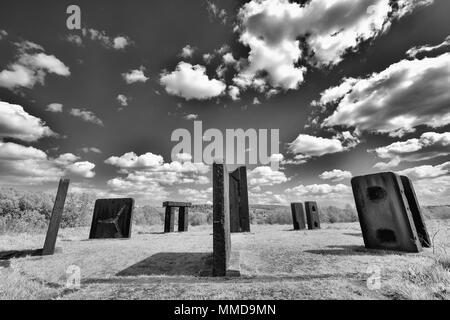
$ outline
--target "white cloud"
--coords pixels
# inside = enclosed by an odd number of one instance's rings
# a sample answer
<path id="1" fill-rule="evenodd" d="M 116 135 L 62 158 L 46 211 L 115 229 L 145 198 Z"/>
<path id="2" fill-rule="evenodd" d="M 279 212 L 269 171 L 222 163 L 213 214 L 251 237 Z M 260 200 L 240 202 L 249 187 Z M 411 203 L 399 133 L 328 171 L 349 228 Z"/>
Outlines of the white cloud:
<path id="1" fill-rule="evenodd" d="M 73 34 L 70 34 L 65 37 L 65 38 L 68 42 L 72 43 L 78 46 L 82 46 L 83 45 L 83 41 L 81 36 Z"/>
<path id="2" fill-rule="evenodd" d="M 237 63 L 237 62 L 233 56 L 234 55 L 230 52 L 229 52 L 223 55 L 223 62 L 227 65 L 233 65 Z"/>
<path id="3" fill-rule="evenodd" d="M 284 156 L 283 155 L 278 153 L 279 154 L 272 154 L 270 157 L 270 161 L 273 162 L 282 162 L 284 160 Z"/>
<path id="4" fill-rule="evenodd" d="M 202 59 L 203 57 L 204 62 L 207 64 L 209 64 L 214 57 L 215 56 L 209 53 L 205 53 L 207 54 L 203 54 Z"/>
<path id="5" fill-rule="evenodd" d="M 204 66 L 198 65 L 192 66 L 191 64 L 184 62 L 180 62 L 177 66 L 175 71 L 170 72 L 162 72 L 160 80 L 161 83 L 169 94 L 180 96 L 188 100 L 194 99 L 203 100 L 209 99 L 221 95 L 227 86 L 222 82 L 216 79 L 209 79 L 206 74 L 206 70 Z"/>
<path id="6" fill-rule="evenodd" d="M 117 99 L 117 100 L 122 107 L 128 106 L 128 102 L 129 98 L 122 94 L 119 94 L 116 99 Z"/>
<path id="7" fill-rule="evenodd" d="M 130 45 L 130 39 L 124 36 L 118 36 L 113 39 L 113 45 L 114 49 L 118 50 L 122 50 L 123 49 L 129 45 Z"/>
<path id="8" fill-rule="evenodd" d="M 342 184 L 333 185 L 325 184 L 314 184 L 310 185 L 300 185 L 293 188 L 285 189 L 287 194 L 296 198 L 303 198 L 307 197 L 316 198 L 339 197 L 346 196 L 350 195 L 352 191 L 350 187 L 346 185 Z"/>
<path id="9" fill-rule="evenodd" d="M 257 188 L 252 188 L 249 192 L 248 197 L 249 195 L 249 201 L 254 204 L 278 205 L 287 205 L 288 203 L 284 195 L 277 194 L 271 191 L 267 191 L 261 192 L 261 190 Z"/>
<path id="10" fill-rule="evenodd" d="M 88 110 L 76 108 L 72 108 L 70 112 L 71 115 L 77 117 L 81 118 L 84 121 L 88 122 L 101 126 L 103 126 L 103 124 L 102 120 L 97 117 L 93 112 Z"/>
<path id="11" fill-rule="evenodd" d="M 282 171 L 278 171 L 272 170 L 272 168 L 268 166 L 261 166 L 253 169 L 248 172 L 248 181 L 251 186 L 255 185 L 262 186 L 269 186 L 286 182 L 288 179 Z"/>
<path id="12" fill-rule="evenodd" d="M 181 188 L 183 189 L 178 189 L 178 194 L 179 194 L 184 198 L 183 200 L 190 202 L 204 204 L 212 203 L 212 188 L 202 189 L 202 190 L 190 188 Z"/>
<path id="13" fill-rule="evenodd" d="M 331 1 L 327 0 L 315 0 L 300 4 L 283 0 L 252 0 L 241 7 L 238 14 L 239 26 L 237 30 L 240 34 L 239 41 L 250 48 L 248 59 L 248 65 L 235 79 L 235 83 L 242 87 L 262 87 L 254 84 L 255 80 L 263 81 L 276 88 L 289 89 L 297 89 L 302 82 L 307 67 L 296 65 L 301 58 L 307 59 L 306 64 L 319 66 L 328 65 L 335 65 L 341 61 L 345 53 L 349 50 L 356 50 L 360 43 L 376 37 L 388 29 L 392 20 L 399 18 L 412 11 L 415 7 L 428 4 L 427 1 L 400 2 L 398 12 L 394 8 L 396 4 L 387 0 L 366 0 L 362 1 L 344 0 Z M 309 56 L 303 56 L 300 45 L 305 49 Z M 262 78 L 259 74 L 263 71 L 267 72 L 267 77 Z"/>
<path id="14" fill-rule="evenodd" d="M 189 163 L 192 159 L 192 155 L 188 153 L 180 153 L 176 155 L 176 160 L 180 162 L 184 162 L 189 161 Z"/>
<path id="15" fill-rule="evenodd" d="M 0 40 L 1 40 L 8 36 L 8 33 L 4 30 L 0 29 Z"/>
<path id="16" fill-rule="evenodd" d="M 0 100 L 0 138 L 14 138 L 30 142 L 35 141 L 43 137 L 55 135 L 55 134 L 41 119 L 27 113 L 22 106 L 8 103 Z"/>
<path id="17" fill-rule="evenodd" d="M 261 104 L 261 103 L 257 97 L 254 97 L 252 104 L 254 105 L 258 105 Z"/>
<path id="18" fill-rule="evenodd" d="M 395 12 L 395 16 L 400 17 L 402 17 L 406 15 L 411 13 L 416 7 L 427 6 L 433 4 L 434 0 L 397 0 L 396 6 L 397 4 L 398 8 L 399 9 Z"/>
<path id="19" fill-rule="evenodd" d="M 192 57 L 195 50 L 196 49 L 190 46 L 191 45 L 186 45 L 186 46 L 182 48 L 182 51 L 180 55 L 183 58 L 187 59 Z"/>
<path id="20" fill-rule="evenodd" d="M 52 103 L 48 105 L 47 104 L 46 111 L 51 112 L 57 113 L 61 113 L 63 109 L 63 105 L 59 103 Z"/>
<path id="21" fill-rule="evenodd" d="M 108 186 L 116 192 L 123 192 L 139 194 L 143 193 L 159 199 L 168 194 L 166 187 L 181 184 L 193 184 L 200 185 L 209 184 L 210 181 L 206 175 L 209 171 L 209 167 L 201 163 L 194 163 L 190 162 L 192 157 L 188 154 L 179 154 L 176 161 L 165 163 L 162 156 L 149 152 L 140 156 L 133 152 L 129 152 L 120 157 L 110 157 L 105 162 L 120 168 L 119 173 L 124 175 L 112 179 L 107 182 Z"/>
<path id="22" fill-rule="evenodd" d="M 65 77 L 70 76 L 70 70 L 65 64 L 53 55 L 47 55 L 42 47 L 34 43 L 27 41 L 16 43 L 19 53 L 16 61 L 8 65 L 7 69 L 0 72 L 0 87 L 4 87 L 10 89 L 15 89 L 20 87 L 33 88 L 36 83 L 44 84 L 46 76 L 50 73 Z"/>
<path id="23" fill-rule="evenodd" d="M 61 176 L 91 178 L 95 176 L 94 168 L 95 164 L 86 161 L 80 162 L 78 157 L 70 153 L 63 154 L 56 158 L 50 158 L 41 150 L 31 147 L 27 147 L 13 143 L 0 143 L 0 170 L 1 184 L 14 185 L 42 184 L 44 182 L 57 181 Z"/>
<path id="24" fill-rule="evenodd" d="M 219 65 L 216 69 L 216 72 L 217 76 L 221 79 L 223 79 L 225 74 L 227 70 L 227 67 L 224 65 L 223 64 Z"/>
<path id="25" fill-rule="evenodd" d="M 93 152 L 94 153 L 101 154 L 102 152 L 99 148 L 93 147 L 83 147 L 85 148 L 81 148 L 81 152 L 82 151 L 85 153 Z"/>
<path id="26" fill-rule="evenodd" d="M 207 9 L 210 17 L 211 18 L 219 19 L 223 25 L 224 24 L 227 22 L 227 14 L 225 9 L 220 9 L 216 4 L 211 1 L 206 0 L 207 5 Z"/>
<path id="27" fill-rule="evenodd" d="M 86 178 L 91 178 L 95 176 L 95 172 L 91 171 L 95 168 L 95 164 L 92 163 L 87 161 L 82 161 L 84 162 L 77 162 L 70 164 L 66 167 L 66 172 Z"/>
<path id="28" fill-rule="evenodd" d="M 322 156 L 322 155 L 334 153 L 341 152 L 346 150 L 342 143 L 339 139 L 335 138 L 325 138 L 313 136 L 305 134 L 300 134 L 293 142 L 288 144 L 288 149 L 290 153 L 296 154 L 300 154 L 306 157 Z"/>
<path id="29" fill-rule="evenodd" d="M 48 156 L 42 151 L 33 147 L 26 147 L 15 143 L 9 142 L 5 143 L 0 141 L 0 159 L 5 160 L 14 160 L 37 159 L 44 159 Z"/>
<path id="30" fill-rule="evenodd" d="M 426 165 L 410 168 L 397 172 L 398 174 L 407 176 L 412 179 L 415 180 L 431 178 L 447 175 L 450 173 L 450 161 L 435 166 L 431 165 Z"/>
<path id="31" fill-rule="evenodd" d="M 162 165 L 164 161 L 162 156 L 153 154 L 154 153 L 149 152 L 139 156 L 133 152 L 129 152 L 119 157 L 115 156 L 109 157 L 105 162 L 105 163 L 122 168 L 141 168 L 156 167 Z"/>
<path id="32" fill-rule="evenodd" d="M 123 50 L 128 46 L 132 44 L 132 42 L 130 38 L 126 36 L 122 35 L 114 37 L 108 36 L 105 31 L 102 31 L 91 28 L 88 29 L 83 27 L 82 32 L 83 36 L 88 38 L 94 41 L 98 42 L 108 49 Z M 67 40 L 75 43 L 80 45 L 80 41 L 72 36 L 70 40 L 68 36 Z"/>
<path id="33" fill-rule="evenodd" d="M 240 99 L 240 89 L 238 87 L 234 86 L 229 86 L 228 89 L 228 94 L 234 102 L 235 101 Z"/>
<path id="34" fill-rule="evenodd" d="M 420 179 L 414 182 L 414 186 L 420 205 L 448 205 L 450 202 L 450 175 L 447 174 L 433 178 L 428 178 Z"/>
<path id="35" fill-rule="evenodd" d="M 434 46 L 427 45 L 417 46 L 410 49 L 406 52 L 406 55 L 411 58 L 415 58 L 419 56 L 420 55 L 425 54 L 432 53 L 438 50 L 445 49 L 449 47 L 450 47 L 450 36 L 447 36 L 445 40 L 439 44 Z"/>
<path id="36" fill-rule="evenodd" d="M 189 120 L 194 120 L 198 119 L 199 115 L 198 117 L 198 114 L 188 114 L 184 116 L 184 119 Z"/>
<path id="37" fill-rule="evenodd" d="M 334 182 L 343 181 L 341 180 L 349 179 L 352 177 L 352 173 L 348 171 L 344 171 L 339 169 L 334 169 L 330 171 L 326 171 L 319 175 L 319 178 L 325 180 L 330 180 Z"/>
<path id="38" fill-rule="evenodd" d="M 145 83 L 149 78 L 145 76 L 144 71 L 145 71 L 145 67 L 141 66 L 140 69 L 129 70 L 131 71 L 122 74 L 122 76 L 127 84 L 131 84 L 139 82 Z"/>
<path id="39" fill-rule="evenodd" d="M 384 169 L 397 166 L 403 161 L 414 162 L 432 159 L 438 157 L 450 154 L 450 132 L 441 133 L 427 132 L 422 134 L 419 138 L 415 138 L 404 141 L 395 142 L 387 146 L 377 148 L 373 150 L 367 150 L 370 152 L 374 152 L 379 158 L 388 160 L 388 162 L 380 162 L 374 165 L 377 168 Z"/>
<path id="40" fill-rule="evenodd" d="M 403 60 L 392 65 L 380 73 L 374 73 L 365 79 L 345 79 L 349 86 L 351 91 L 337 90 L 342 94 L 333 96 L 339 100 L 337 107 L 333 114 L 324 120 L 322 126 L 339 126 L 354 127 L 360 131 L 387 133 L 392 136 L 401 136 L 408 132 L 413 132 L 416 126 L 425 125 L 434 128 L 442 127 L 450 123 L 450 111 L 448 107 L 450 100 L 450 52 L 434 58 L 427 58 L 420 60 Z M 327 102 L 330 98 L 326 98 L 323 102 Z"/>
<path id="41" fill-rule="evenodd" d="M 176 161 L 169 163 L 165 163 L 162 156 L 154 154 L 150 152 L 139 156 L 133 152 L 129 152 L 120 157 L 110 157 L 104 162 L 122 169 L 118 172 L 126 174 L 126 177 L 118 177 L 110 180 L 109 185 L 119 189 L 125 186 L 133 185 L 133 189 L 141 190 L 148 183 L 159 185 L 167 185 L 193 183 L 200 184 L 205 184 L 209 183 L 209 179 L 204 175 L 209 172 L 209 167 L 201 163 L 194 163 L 190 162 L 192 158 L 190 154 L 179 154 Z"/>

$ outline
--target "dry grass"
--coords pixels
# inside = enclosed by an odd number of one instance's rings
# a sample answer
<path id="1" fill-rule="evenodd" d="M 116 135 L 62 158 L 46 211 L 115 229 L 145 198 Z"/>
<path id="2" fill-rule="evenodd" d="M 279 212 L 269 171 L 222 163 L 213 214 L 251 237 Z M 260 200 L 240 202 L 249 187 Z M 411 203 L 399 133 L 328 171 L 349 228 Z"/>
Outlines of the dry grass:
<path id="1" fill-rule="evenodd" d="M 47 257 L 28 257 L 0 262 L 0 299 L 7 299 L 448 299 L 450 257 L 443 251 L 450 246 L 449 221 L 426 221 L 431 234 L 441 229 L 435 239 L 437 250 L 427 249 L 418 254 L 404 254 L 380 251 L 371 251 L 364 248 L 359 223 L 324 224 L 322 230 L 306 231 L 293 231 L 288 225 L 252 225 L 252 233 L 232 234 L 232 249 L 240 252 L 241 278 L 219 278 L 201 277 L 200 273 L 207 265 L 208 258 L 212 250 L 212 226 L 191 227 L 188 233 L 161 234 L 162 226 L 136 227 L 131 240 L 87 240 L 89 228 L 63 229 L 57 242 L 63 252 Z M 38 248 L 43 243 L 44 235 L 21 234 L 0 236 L 0 251 Z M 81 289 L 75 291 L 66 289 L 67 269 L 72 264 L 81 268 Z M 376 265 L 381 269 L 381 289 L 370 291 L 366 284 L 369 275 L 367 267 Z"/>

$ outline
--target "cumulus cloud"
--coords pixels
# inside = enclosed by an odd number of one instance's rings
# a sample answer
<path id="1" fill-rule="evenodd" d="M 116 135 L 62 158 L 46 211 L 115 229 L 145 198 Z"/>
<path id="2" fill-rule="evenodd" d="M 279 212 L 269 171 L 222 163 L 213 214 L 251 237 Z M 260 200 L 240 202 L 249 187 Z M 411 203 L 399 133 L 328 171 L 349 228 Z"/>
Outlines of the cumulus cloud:
<path id="1" fill-rule="evenodd" d="M 8 103 L 0 100 L 0 138 L 13 138 L 30 142 L 35 141 L 43 137 L 51 136 L 55 134 L 41 119 L 31 115 L 24 110 L 22 106 Z"/>
<path id="2" fill-rule="evenodd" d="M 346 179 L 350 179 L 352 177 L 352 173 L 348 171 L 344 171 L 339 169 L 334 169 L 330 171 L 326 171 L 319 175 L 319 178 L 325 180 L 330 180 L 334 182 L 338 182 Z"/>
<path id="3" fill-rule="evenodd" d="M 414 181 L 414 186 L 420 205 L 448 205 L 450 202 L 450 175 L 443 175 L 433 178 L 425 178 Z"/>
<path id="4" fill-rule="evenodd" d="M 251 189 L 253 190 L 249 190 L 248 197 L 249 195 L 249 200 L 250 202 L 255 204 L 280 205 L 285 205 L 289 204 L 285 196 L 275 193 L 272 191 L 261 191 L 256 188 Z"/>
<path id="5" fill-rule="evenodd" d="M 221 21 L 224 25 L 227 21 L 227 14 L 225 9 L 220 9 L 214 2 L 210 1 L 206 1 L 207 5 L 207 10 L 211 19 L 217 19 Z"/>
<path id="6" fill-rule="evenodd" d="M 419 58 L 422 56 L 436 52 L 443 50 L 448 50 L 450 47 L 450 36 L 447 36 L 445 40 L 439 44 L 434 46 L 428 45 L 417 46 L 410 49 L 406 52 L 406 55 L 411 58 Z"/>
<path id="7" fill-rule="evenodd" d="M 122 94 L 119 94 L 116 99 L 117 99 L 117 100 L 122 107 L 128 106 L 128 102 L 129 98 L 126 96 Z"/>
<path id="8" fill-rule="evenodd" d="M 126 36 L 122 35 L 117 36 L 113 37 L 107 35 L 105 31 L 102 31 L 91 28 L 82 28 L 82 36 L 91 40 L 99 43 L 103 46 L 108 49 L 123 50 L 128 46 L 132 44 L 132 42 L 130 38 Z M 81 41 L 81 37 L 78 36 L 80 39 L 75 38 L 72 36 L 68 36 L 67 39 L 69 41 L 81 45 Z"/>
<path id="9" fill-rule="evenodd" d="M 367 150 L 370 152 L 374 152 L 379 158 L 388 160 L 388 162 L 380 162 L 374 165 L 376 168 L 385 169 L 397 166 L 403 161 L 414 162 L 432 159 L 438 157 L 450 154 L 449 145 L 450 147 L 450 132 L 441 133 L 427 132 L 422 134 L 419 138 L 415 138 L 404 141 L 395 142 L 387 146 L 377 148 L 372 150 Z"/>
<path id="10" fill-rule="evenodd" d="M 83 153 L 88 153 L 90 152 L 100 154 L 103 152 L 98 148 L 94 147 L 83 147 L 85 148 L 81 148 L 81 151 L 85 152 Z"/>
<path id="11" fill-rule="evenodd" d="M 225 54 L 224 54 L 222 58 L 223 58 L 223 62 L 227 65 L 233 65 L 237 63 L 237 62 L 233 56 L 234 55 L 230 52 L 229 52 Z"/>
<path id="12" fill-rule="evenodd" d="M 238 87 L 234 86 L 229 86 L 228 89 L 228 94 L 234 102 L 235 101 L 240 99 L 240 89 Z"/>
<path id="13" fill-rule="evenodd" d="M 250 48 L 248 59 L 248 65 L 235 79 L 235 83 L 242 87 L 253 87 L 262 88 L 261 81 L 275 88 L 290 89 L 297 89 L 303 81 L 307 65 L 323 66 L 328 65 L 335 65 L 340 62 L 347 51 L 354 50 L 364 41 L 375 38 L 388 29 L 392 20 L 399 18 L 412 11 L 415 7 L 429 4 L 432 1 L 401 1 L 397 3 L 386 0 L 366 0 L 362 1 L 342 0 L 333 1 L 323 0 L 308 1 L 304 5 L 284 0 L 252 0 L 241 7 L 238 15 L 239 25 L 237 29 L 240 35 L 239 41 Z M 268 76 L 261 76 L 264 71 Z M 305 56 L 301 48 L 308 54 Z M 254 81 L 260 81 L 259 85 Z"/>
<path id="14" fill-rule="evenodd" d="M 113 45 L 114 49 L 119 50 L 121 50 L 128 46 L 130 43 L 130 41 L 128 37 L 122 36 L 118 36 L 113 39 Z"/>
<path id="15" fill-rule="evenodd" d="M 184 188 L 178 189 L 178 194 L 182 196 L 184 198 L 183 200 L 190 202 L 202 204 L 212 204 L 212 189 L 211 187 L 206 189 L 202 189 Z"/>
<path id="16" fill-rule="evenodd" d="M 250 185 L 255 186 L 253 185 L 262 186 L 269 186 L 286 182 L 288 179 L 284 173 L 285 172 L 272 170 L 272 168 L 268 166 L 261 166 L 253 169 L 248 172 L 248 181 Z"/>
<path id="17" fill-rule="evenodd" d="M 195 48 L 189 45 L 186 45 L 186 46 L 182 48 L 182 52 L 180 54 L 181 57 L 187 59 L 187 58 L 191 58 L 193 56 L 195 49 Z"/>
<path id="18" fill-rule="evenodd" d="M 109 157 L 105 162 L 105 163 L 121 168 L 143 168 L 156 167 L 162 165 L 164 161 L 162 156 L 153 154 L 154 153 L 149 152 L 139 156 L 133 152 L 129 152 L 119 157 L 115 156 Z"/>
<path id="19" fill-rule="evenodd" d="M 157 196 L 167 195 L 166 187 L 181 184 L 191 184 L 202 185 L 210 183 L 209 179 L 206 175 L 209 171 L 209 167 L 201 163 L 191 163 L 192 156 L 188 154 L 179 154 L 176 161 L 165 163 L 163 157 L 149 152 L 139 156 L 135 152 L 130 152 L 118 157 L 114 156 L 107 159 L 105 162 L 118 168 L 121 175 L 108 181 L 108 186 L 117 192 L 126 192 L 147 193 L 151 190 L 154 190 L 149 194 Z"/>
<path id="20" fill-rule="evenodd" d="M 95 174 L 92 170 L 95 168 L 95 164 L 92 163 L 87 161 L 83 161 L 81 162 L 77 162 L 70 164 L 66 167 L 66 171 L 67 173 L 77 175 L 86 178 L 91 178 L 95 176 Z"/>
<path id="21" fill-rule="evenodd" d="M 13 185 L 27 184 L 39 184 L 50 181 L 56 181 L 62 176 L 90 178 L 95 176 L 94 168 L 95 164 L 85 161 L 78 161 L 79 157 L 69 153 L 63 154 L 56 158 L 50 158 L 42 151 L 33 147 L 27 147 L 14 143 L 4 143 L 0 142 L 0 175 L 2 183 Z"/>
<path id="22" fill-rule="evenodd" d="M 41 46 L 29 41 L 24 41 L 20 43 L 15 43 L 18 50 L 17 60 L 15 62 L 8 64 L 7 69 L 0 71 L 0 87 L 4 87 L 10 89 L 14 89 L 22 87 L 32 89 L 36 83 L 44 84 L 48 73 L 66 77 L 70 76 L 70 70 L 65 64 L 53 55 L 46 54 Z"/>
<path id="23" fill-rule="evenodd" d="M 4 39 L 7 35 L 8 37 L 8 33 L 4 30 L 0 29 L 0 40 Z"/>
<path id="24" fill-rule="evenodd" d="M 88 122 L 101 126 L 103 126 L 103 124 L 102 120 L 97 117 L 93 112 L 88 110 L 76 108 L 72 108 L 70 112 L 71 115 L 77 117 L 81 118 L 84 121 Z"/>
<path id="25" fill-rule="evenodd" d="M 345 151 L 346 149 L 340 140 L 336 138 L 325 138 L 313 136 L 306 134 L 300 134 L 293 142 L 288 144 L 288 148 L 289 152 L 297 155 L 299 154 L 305 157 L 318 157 L 327 154 L 335 153 Z"/>
<path id="26" fill-rule="evenodd" d="M 77 46 L 82 46 L 83 44 L 83 40 L 81 36 L 74 34 L 70 34 L 66 36 L 65 39 L 69 42 L 76 45 Z"/>
<path id="27" fill-rule="evenodd" d="M 199 115 L 198 117 L 198 114 L 188 114 L 184 116 L 184 119 L 189 120 L 194 120 L 198 119 Z"/>
<path id="28" fill-rule="evenodd" d="M 56 113 L 61 113 L 63 109 L 63 105 L 59 103 L 52 103 L 48 105 L 47 104 L 46 111 Z"/>
<path id="29" fill-rule="evenodd" d="M 145 71 L 145 67 L 141 66 L 139 69 L 129 70 L 131 71 L 122 74 L 123 79 L 125 80 L 127 84 L 131 84 L 139 82 L 145 83 L 149 78 L 145 76 L 144 71 Z"/>
<path id="30" fill-rule="evenodd" d="M 33 147 L 27 147 L 14 143 L 9 142 L 5 143 L 0 141 L 0 159 L 5 160 L 14 160 L 37 159 L 46 159 L 46 154 L 42 151 Z"/>
<path id="31" fill-rule="evenodd" d="M 387 133 L 391 136 L 402 136 L 406 133 L 414 131 L 416 126 L 425 125 L 434 128 L 442 127 L 450 123 L 450 111 L 448 107 L 450 100 L 450 52 L 433 58 L 425 58 L 421 60 L 403 60 L 390 66 L 380 73 L 375 73 L 364 79 L 347 79 L 337 88 L 331 88 L 327 93 L 323 95 L 319 104 L 325 104 L 334 99 L 337 104 L 335 111 L 323 121 L 322 126 L 328 127 L 337 126 L 354 127 L 359 131 L 365 131 L 383 133 Z"/>
<path id="32" fill-rule="evenodd" d="M 450 173 L 450 161 L 435 166 L 431 165 L 426 165 L 410 168 L 397 172 L 398 174 L 407 176 L 412 179 L 415 180 L 431 178 L 447 175 Z"/>
<path id="33" fill-rule="evenodd" d="M 204 54 L 202 55 L 203 61 L 207 64 L 209 64 L 212 60 L 214 57 L 214 55 L 209 53 Z"/>
<path id="34" fill-rule="evenodd" d="M 349 196 L 352 192 L 350 187 L 346 185 L 342 184 L 333 185 L 325 184 L 313 184 L 311 185 L 301 185 L 291 188 L 286 189 L 286 193 L 290 196 L 297 198 L 307 198 L 305 197 L 314 198 L 323 198 Z"/>
<path id="35" fill-rule="evenodd" d="M 216 79 L 210 79 L 206 73 L 206 67 L 199 65 L 194 66 L 185 62 L 180 62 L 174 71 L 170 72 L 164 72 L 161 74 L 160 81 L 168 93 L 174 95 L 182 97 L 188 100 L 195 99 L 204 100 L 219 96 L 224 92 L 226 86 L 223 82 Z"/>

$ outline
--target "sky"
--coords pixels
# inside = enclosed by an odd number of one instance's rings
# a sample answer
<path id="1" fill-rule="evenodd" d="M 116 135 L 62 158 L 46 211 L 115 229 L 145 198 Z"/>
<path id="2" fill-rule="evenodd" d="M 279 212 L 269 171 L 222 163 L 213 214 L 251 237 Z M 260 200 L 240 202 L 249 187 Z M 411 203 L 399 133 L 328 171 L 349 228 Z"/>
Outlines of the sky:
<path id="1" fill-rule="evenodd" d="M 342 206 L 354 203 L 350 182 L 352 177 L 390 170 L 408 176 L 413 180 L 420 203 L 424 205 L 450 204 L 450 27 L 448 21 L 450 2 L 445 0 L 335 0 L 288 1 L 283 0 L 217 1 L 210 0 L 120 1 L 2 0 L 0 4 L 0 186 L 28 190 L 55 191 L 60 176 L 71 178 L 70 192 L 90 192 L 102 197 L 134 197 L 138 205 L 160 205 L 165 200 L 210 203 L 212 199 L 211 165 L 195 161 L 187 151 L 171 157 L 172 150 L 177 143 L 170 138 L 175 129 L 186 129 L 193 134 L 194 121 L 201 121 L 203 129 L 279 130 L 279 150 L 268 154 L 281 161 L 278 171 L 266 164 L 247 164 L 250 204 L 284 204 L 314 200 L 320 204 Z M 80 8 L 80 28 L 70 29 L 67 23 L 74 11 L 66 11 L 71 4 Z"/>

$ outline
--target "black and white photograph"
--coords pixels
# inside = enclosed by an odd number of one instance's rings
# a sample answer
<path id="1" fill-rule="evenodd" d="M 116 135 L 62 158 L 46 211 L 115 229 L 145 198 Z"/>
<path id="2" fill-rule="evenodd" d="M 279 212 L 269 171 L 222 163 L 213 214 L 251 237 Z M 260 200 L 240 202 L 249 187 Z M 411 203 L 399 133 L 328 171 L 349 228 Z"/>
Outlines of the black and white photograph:
<path id="1" fill-rule="evenodd" d="M 155 303 L 167 301 L 158 308 L 170 318 L 221 319 L 230 316 L 281 317 L 287 309 L 305 300 L 450 300 L 450 1 L 446 0 L 96 0 L 0 0 L 0 300 L 143 300 Z"/>

